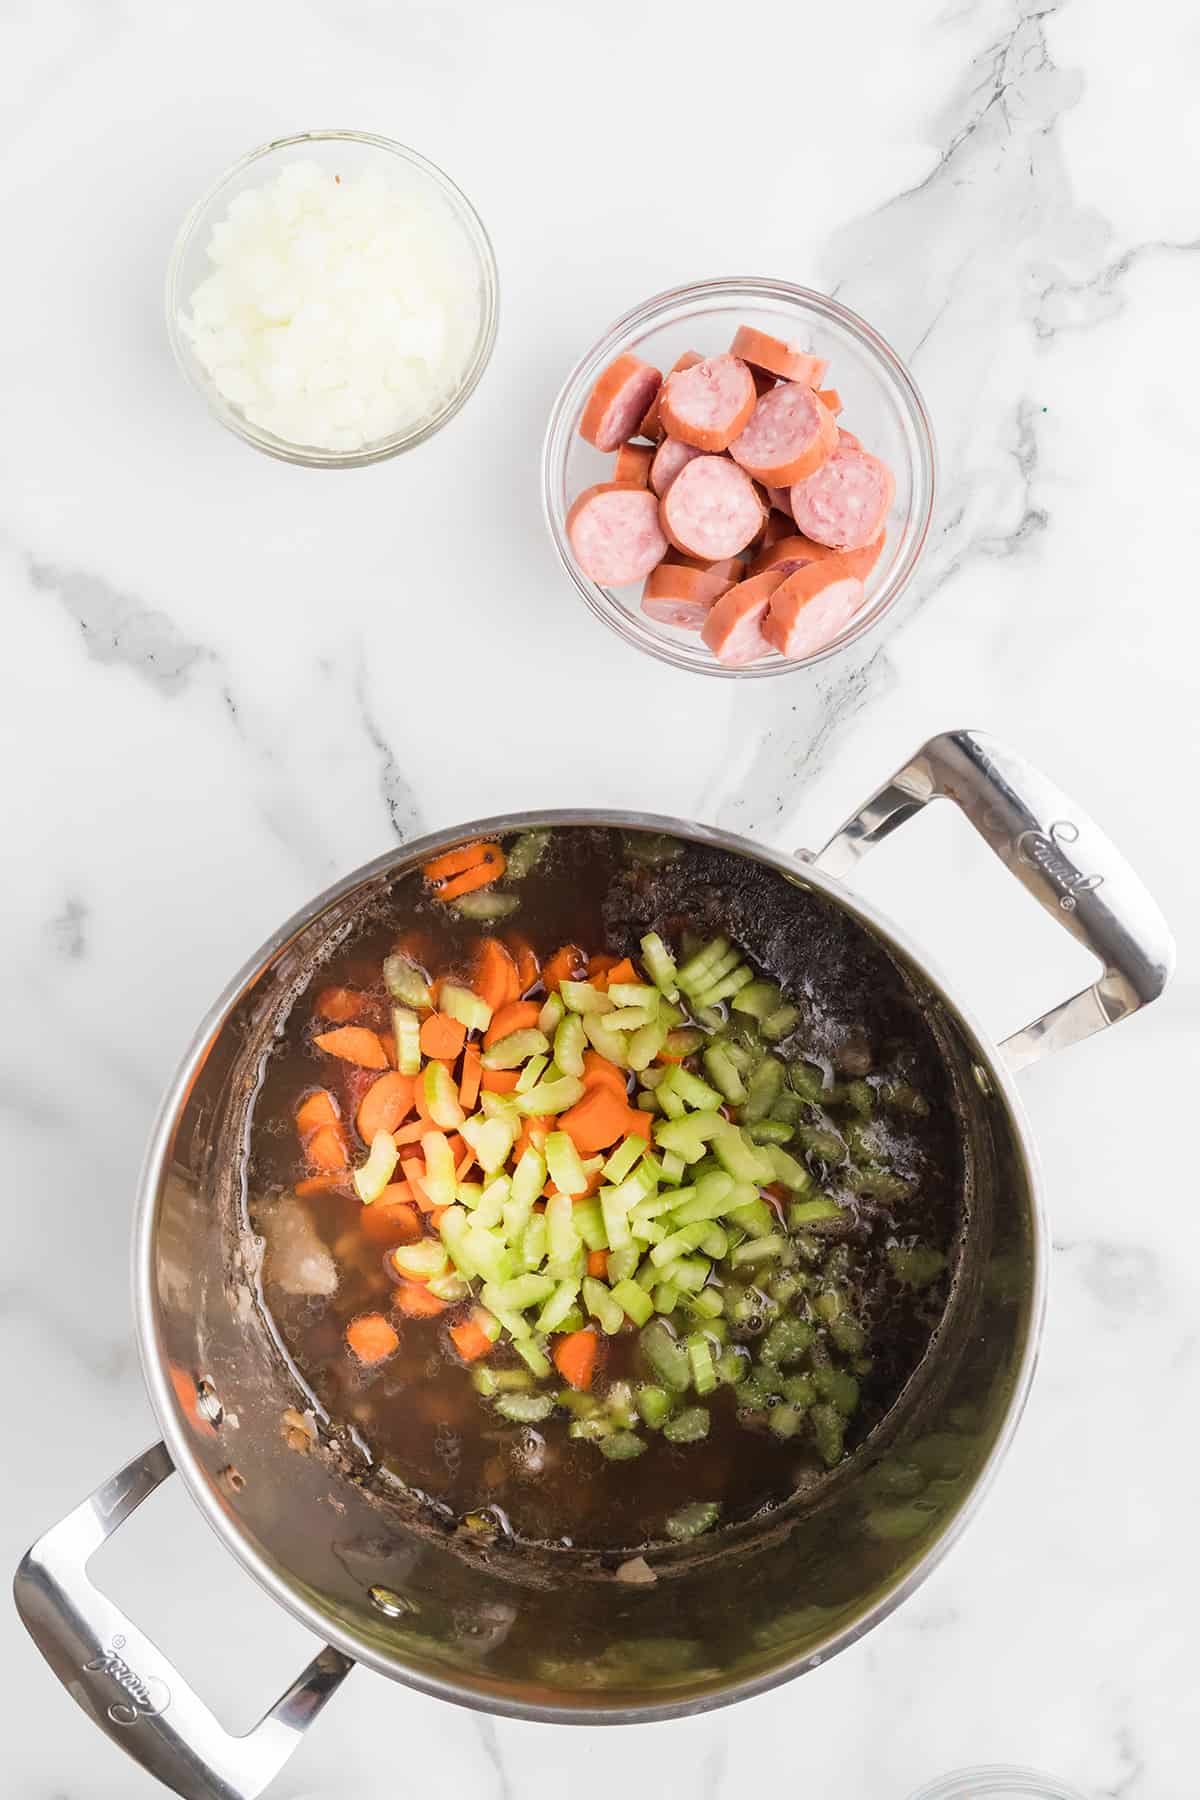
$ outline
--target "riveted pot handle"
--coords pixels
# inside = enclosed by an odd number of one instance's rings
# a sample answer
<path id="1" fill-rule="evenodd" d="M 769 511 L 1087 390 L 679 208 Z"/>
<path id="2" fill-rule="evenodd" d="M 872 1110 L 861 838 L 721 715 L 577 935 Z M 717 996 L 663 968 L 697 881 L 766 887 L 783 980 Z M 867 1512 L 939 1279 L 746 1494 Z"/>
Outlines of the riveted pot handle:
<path id="1" fill-rule="evenodd" d="M 254 1800 L 275 1776 L 354 1663 L 336 1650 L 326 1646 L 257 1725 L 242 1738 L 229 1734 L 152 1642 L 87 1578 L 87 1562 L 99 1547 L 174 1470 L 165 1445 L 158 1443 L 117 1473 L 49 1531 L 26 1554 L 14 1579 L 14 1597 L 23 1622 L 55 1674 L 92 1720 L 137 1762 L 185 1800 Z"/>
<path id="2" fill-rule="evenodd" d="M 1049 914 L 1102 962 L 1103 973 L 1093 986 L 1077 993 L 1002 1042 L 1009 1065 L 1018 1069 L 1115 1023 L 1160 995 L 1174 966 L 1175 944 L 1157 905 L 1114 846 L 1065 794 L 1023 759 L 983 733 L 963 729 L 933 738 L 853 815 L 812 860 L 824 872 L 845 877 L 863 855 L 932 800 L 951 799 L 1006 866 Z"/>

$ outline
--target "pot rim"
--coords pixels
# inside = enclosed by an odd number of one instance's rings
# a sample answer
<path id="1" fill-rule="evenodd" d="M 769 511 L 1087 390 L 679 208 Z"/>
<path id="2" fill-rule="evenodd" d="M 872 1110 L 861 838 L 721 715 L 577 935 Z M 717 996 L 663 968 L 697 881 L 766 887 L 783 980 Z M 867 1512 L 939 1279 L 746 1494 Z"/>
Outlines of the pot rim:
<path id="1" fill-rule="evenodd" d="M 1004 1056 L 970 1008 L 954 998 L 935 962 L 905 932 L 853 890 L 803 857 L 710 825 L 652 813 L 598 809 L 537 809 L 493 816 L 431 833 L 391 849 L 334 882 L 289 917 L 238 970 L 198 1025 L 158 1108 L 139 1175 L 132 1238 L 132 1298 L 137 1345 L 148 1394 L 171 1459 L 203 1518 L 247 1573 L 298 1622 L 357 1662 L 431 1697 L 494 1715 L 549 1723 L 594 1725 L 656 1722 L 701 1714 L 769 1691 L 828 1660 L 867 1634 L 907 1600 L 943 1560 L 979 1509 L 1011 1444 L 1028 1398 L 1044 1327 L 1048 1270 L 1044 1183 L 1030 1123 Z M 939 1536 L 886 1594 L 816 1650 L 693 1699 L 642 1706 L 586 1706 L 531 1703 L 409 1668 L 383 1655 L 320 1613 L 290 1586 L 220 1507 L 183 1425 L 154 1326 L 153 1241 L 155 1206 L 179 1115 L 211 1043 L 227 1015 L 276 954 L 320 913 L 373 878 L 413 866 L 466 839 L 499 837 L 536 826 L 646 830 L 696 841 L 765 863 L 786 876 L 799 877 L 844 907 L 914 964 L 965 1028 L 1006 1107 L 1030 1185 L 1031 1266 L 1029 1321 L 1002 1426 L 969 1491 Z"/>

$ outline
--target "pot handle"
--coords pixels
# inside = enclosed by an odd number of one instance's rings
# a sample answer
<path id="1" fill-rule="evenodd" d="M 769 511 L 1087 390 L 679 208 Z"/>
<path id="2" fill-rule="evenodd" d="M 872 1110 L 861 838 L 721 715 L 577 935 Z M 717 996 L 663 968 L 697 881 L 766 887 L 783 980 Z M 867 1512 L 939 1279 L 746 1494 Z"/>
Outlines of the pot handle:
<path id="1" fill-rule="evenodd" d="M 297 1748 L 306 1730 L 355 1664 L 334 1648 L 324 1647 L 285 1694 L 244 1737 L 230 1735 L 158 1649 L 87 1577 L 87 1563 L 96 1550 L 175 1469 L 161 1441 L 123 1468 L 37 1541 L 22 1560 L 14 1581 L 14 1596 L 20 1617 L 55 1674 L 92 1720 L 138 1763 L 185 1800 L 255 1800 Z"/>
<path id="2" fill-rule="evenodd" d="M 1119 852 L 1079 808 L 1029 763 L 982 732 L 959 730 L 933 738 L 849 819 L 811 861 L 834 877 L 846 877 L 863 855 L 932 800 L 952 799 L 983 839 L 1042 907 L 1104 965 L 1100 979 L 1002 1041 L 1001 1048 L 1010 1067 L 1018 1069 L 1110 1026 L 1159 996 L 1174 966 L 1175 944 L 1159 909 Z"/>

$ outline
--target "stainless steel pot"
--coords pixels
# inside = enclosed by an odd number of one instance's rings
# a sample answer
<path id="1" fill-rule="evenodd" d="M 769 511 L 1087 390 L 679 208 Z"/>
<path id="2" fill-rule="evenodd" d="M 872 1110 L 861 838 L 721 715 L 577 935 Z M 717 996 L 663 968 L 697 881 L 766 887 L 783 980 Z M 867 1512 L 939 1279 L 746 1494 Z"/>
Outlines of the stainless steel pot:
<path id="1" fill-rule="evenodd" d="M 718 830 L 635 814 L 540 814 L 477 822 L 382 857 L 317 898 L 269 941 L 206 1018 L 167 1095 L 146 1156 L 134 1233 L 136 1317 L 143 1368 L 163 1436 L 42 1537 L 22 1562 L 14 1584 L 20 1615 L 51 1667 L 103 1732 L 188 1800 L 247 1800 L 261 1792 L 357 1660 L 429 1694 L 509 1716 L 565 1722 L 629 1722 L 698 1712 L 768 1688 L 807 1670 L 861 1636 L 920 1584 L 970 1518 L 1010 1440 L 1027 1396 L 1041 1327 L 1047 1241 L 1037 1162 L 1011 1072 L 1115 1022 L 1160 994 L 1173 964 L 1173 943 L 1157 908 L 1113 847 L 1061 792 L 993 740 L 965 730 L 933 739 L 845 824 L 818 855 L 790 858 Z M 647 1587 L 620 1583 L 603 1563 L 474 1548 L 399 1519 L 323 1449 L 300 1455 L 280 1422 L 296 1395 L 255 1303 L 255 1268 L 241 1213 L 238 1152 L 257 1065 L 312 963 L 395 878 L 456 843 L 540 823 L 605 825 L 666 832 L 758 861 L 845 911 L 885 950 L 920 999 L 942 1050 L 960 1115 L 972 1240 L 935 1353 L 892 1417 L 842 1469 L 823 1502 L 741 1527 L 712 1543 L 652 1553 L 657 1580 Z M 950 798 L 1025 888 L 1104 965 L 1100 979 L 996 1046 L 947 991 L 917 946 L 841 884 L 860 856 L 932 800 Z M 262 1586 L 329 1644 L 250 1734 L 231 1737 L 158 1650 L 87 1578 L 88 1557 L 175 1468 L 218 1536 Z"/>

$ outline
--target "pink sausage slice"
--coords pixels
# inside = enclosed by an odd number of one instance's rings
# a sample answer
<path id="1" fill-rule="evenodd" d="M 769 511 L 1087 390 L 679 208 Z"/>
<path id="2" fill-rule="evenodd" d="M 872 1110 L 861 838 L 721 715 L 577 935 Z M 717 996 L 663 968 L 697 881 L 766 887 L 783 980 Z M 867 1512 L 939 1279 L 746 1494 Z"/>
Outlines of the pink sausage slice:
<path id="1" fill-rule="evenodd" d="M 830 412 L 836 415 L 842 411 L 843 405 L 840 394 L 837 389 L 816 389 L 818 397 Z"/>
<path id="2" fill-rule="evenodd" d="M 768 500 L 771 507 L 791 520 L 790 491 L 788 487 L 767 486 L 767 492 Z"/>
<path id="3" fill-rule="evenodd" d="M 652 571 L 645 582 L 640 610 L 657 621 L 687 630 L 700 631 L 716 601 L 732 586 L 731 580 L 713 572 L 698 570 L 682 565 L 663 562 Z"/>
<path id="4" fill-rule="evenodd" d="M 824 378 L 828 362 L 802 350 L 797 345 L 783 341 L 750 326 L 741 326 L 737 331 L 731 346 L 731 353 L 744 361 L 785 381 L 803 383 L 817 389 Z"/>
<path id="5" fill-rule="evenodd" d="M 771 646 L 763 635 L 762 624 L 774 594 L 785 579 L 775 571 L 767 571 L 735 584 L 715 603 L 702 627 L 702 639 L 722 663 L 733 666 L 745 664 L 769 653 Z"/>
<path id="6" fill-rule="evenodd" d="M 721 354 L 669 374 L 659 396 L 659 417 L 668 434 L 707 453 L 724 451 L 742 431 L 754 410 L 757 395 L 753 378 L 745 363 L 730 354 Z"/>
<path id="7" fill-rule="evenodd" d="M 574 502 L 567 516 L 567 533 L 580 569 L 592 580 L 605 586 L 619 586 L 642 580 L 665 556 L 668 546 L 659 521 L 659 502 L 648 488 L 602 482 L 583 491 Z"/>
<path id="8" fill-rule="evenodd" d="M 765 639 L 784 656 L 792 660 L 806 658 L 834 641 L 864 603 L 865 591 L 861 578 L 845 572 L 838 557 L 822 563 L 813 563 L 791 574 L 775 590 L 762 629 Z"/>
<path id="9" fill-rule="evenodd" d="M 860 549 L 873 542 L 883 529 L 894 494 L 894 478 L 886 465 L 856 445 L 841 444 L 820 469 L 791 486 L 792 513 L 799 529 L 812 540 L 840 549 Z"/>
<path id="10" fill-rule="evenodd" d="M 643 486 L 649 486 L 651 464 L 654 456 L 653 450 L 649 446 L 626 443 L 621 445 L 616 454 L 612 477 L 614 484 Z"/>
<path id="11" fill-rule="evenodd" d="M 675 478 L 660 503 L 661 527 L 676 550 L 709 562 L 736 555 L 760 532 L 766 515 L 754 484 L 746 473 L 726 457 L 702 454 L 687 464 Z"/>
<path id="12" fill-rule="evenodd" d="M 686 464 L 704 452 L 675 438 L 667 437 L 662 441 L 653 455 L 649 481 L 654 490 L 660 497 L 664 495 L 672 482 Z"/>
<path id="13" fill-rule="evenodd" d="M 659 413 L 660 387 L 638 427 L 638 435 L 655 443 L 662 439 L 664 432 Z M 703 360 L 702 354 L 692 349 L 683 353 L 669 371 L 669 375 L 696 365 Z"/>
<path id="14" fill-rule="evenodd" d="M 886 535 L 882 533 L 870 544 L 852 551 L 840 551 L 798 534 L 784 537 L 765 545 L 751 565 L 751 574 L 772 568 L 788 575 L 809 564 L 837 560 L 843 573 L 853 575 L 864 581 L 881 554 Z"/>
<path id="15" fill-rule="evenodd" d="M 661 372 L 627 351 L 618 357 L 599 376 L 586 403 L 579 426 L 580 434 L 603 452 L 612 452 L 638 432 L 639 424 L 661 385 Z"/>
<path id="16" fill-rule="evenodd" d="M 815 472 L 836 449 L 838 429 L 835 420 L 810 388 L 800 383 L 791 382 L 774 387 L 759 398 L 747 425 L 730 446 L 730 454 L 747 472 L 768 486 L 787 487 Z"/>

